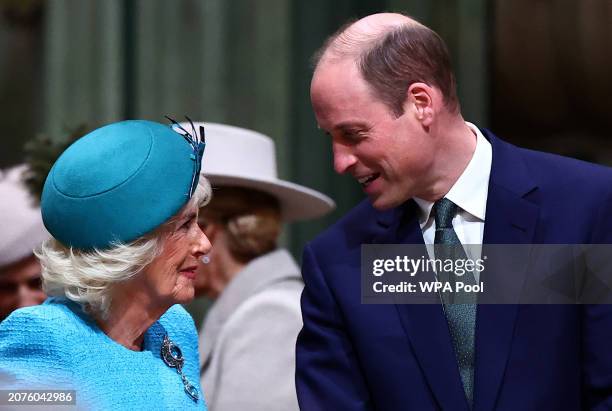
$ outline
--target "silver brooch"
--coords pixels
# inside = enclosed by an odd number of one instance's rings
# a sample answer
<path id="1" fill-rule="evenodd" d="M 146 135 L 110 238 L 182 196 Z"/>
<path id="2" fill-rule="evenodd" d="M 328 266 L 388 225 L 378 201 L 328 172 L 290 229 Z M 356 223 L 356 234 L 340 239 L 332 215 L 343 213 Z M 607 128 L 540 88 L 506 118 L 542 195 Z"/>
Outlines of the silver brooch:
<path id="1" fill-rule="evenodd" d="M 182 370 L 185 361 L 183 357 L 182 352 L 179 347 L 170 340 L 167 334 L 164 337 L 161 349 L 161 357 L 166 365 L 172 368 L 176 368 L 177 372 L 181 377 L 185 392 L 197 403 L 199 396 L 197 388 L 188 381 Z"/>

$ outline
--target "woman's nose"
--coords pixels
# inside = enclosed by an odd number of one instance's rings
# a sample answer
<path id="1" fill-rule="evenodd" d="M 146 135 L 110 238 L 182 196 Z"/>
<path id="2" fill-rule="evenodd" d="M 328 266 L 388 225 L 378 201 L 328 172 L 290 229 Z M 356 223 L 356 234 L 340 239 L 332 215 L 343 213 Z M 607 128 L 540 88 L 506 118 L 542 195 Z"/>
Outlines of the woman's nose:
<path id="1" fill-rule="evenodd" d="M 197 235 L 194 246 L 194 254 L 196 258 L 200 259 L 204 255 L 209 253 L 212 247 L 212 245 L 208 238 L 204 233 L 198 225 L 197 230 Z"/>

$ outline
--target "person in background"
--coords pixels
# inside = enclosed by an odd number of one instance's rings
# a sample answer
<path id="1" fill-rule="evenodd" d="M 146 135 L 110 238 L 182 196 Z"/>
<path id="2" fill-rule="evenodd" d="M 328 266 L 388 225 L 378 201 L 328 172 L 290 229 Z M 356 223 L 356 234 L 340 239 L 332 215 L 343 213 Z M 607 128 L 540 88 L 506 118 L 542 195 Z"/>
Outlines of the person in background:
<path id="1" fill-rule="evenodd" d="M 195 293 L 194 282 L 199 259 L 210 250 L 210 243 L 197 224 L 198 211 L 209 199 L 211 192 L 208 182 L 199 175 L 204 145 L 194 127 L 186 130 L 149 121 L 131 120 L 111 124 L 93 131 L 75 142 L 56 161 L 45 182 L 41 202 L 43 221 L 52 238 L 44 242 L 37 254 L 42 264 L 43 287 L 50 297 L 42 305 L 16 310 L 0 324 L 0 373 L 18 389 L 75 389 L 77 405 L 82 409 L 106 410 L 123 409 L 207 409 L 199 382 L 199 364 L 196 329 L 191 316 L 179 305 L 192 300 Z"/>
<path id="2" fill-rule="evenodd" d="M 318 217 L 330 212 L 336 205 L 325 195 L 305 187 L 278 179 L 274 143 L 270 138 L 254 131 L 225 125 L 206 123 L 207 144 L 213 156 L 203 165 L 202 174 L 210 180 L 214 190 L 214 197 L 208 206 L 201 209 L 199 223 L 214 247 L 198 270 L 196 292 L 216 300 L 205 319 L 200 335 L 200 356 L 202 363 L 202 386 L 207 395 L 209 408 L 213 411 L 255 410 L 268 411 L 283 411 L 298 410 L 294 379 L 295 367 L 295 341 L 302 325 L 299 301 L 303 283 L 298 267 L 288 251 L 278 247 L 278 239 L 284 223 Z"/>
<path id="3" fill-rule="evenodd" d="M 0 321 L 4 320 L 10 313 L 19 308 L 40 304 L 45 300 L 46 296 L 41 286 L 41 267 L 32 250 L 37 247 L 49 236 L 44 227 L 39 209 L 34 198 L 28 191 L 23 183 L 23 175 L 26 170 L 24 164 L 0 172 Z"/>

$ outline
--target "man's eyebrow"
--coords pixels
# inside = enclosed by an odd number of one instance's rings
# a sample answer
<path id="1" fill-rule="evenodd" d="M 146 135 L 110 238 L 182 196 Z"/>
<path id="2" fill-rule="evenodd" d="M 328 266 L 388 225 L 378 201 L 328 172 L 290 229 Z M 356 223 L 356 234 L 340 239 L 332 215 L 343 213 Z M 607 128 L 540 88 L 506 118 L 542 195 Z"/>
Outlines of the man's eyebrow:
<path id="1" fill-rule="evenodd" d="M 369 125 L 363 122 L 357 121 L 347 121 L 337 125 L 333 127 L 333 130 L 348 131 L 358 129 L 369 129 L 370 127 Z M 317 129 L 323 132 L 329 136 L 330 132 L 323 128 L 317 123 Z"/>
<path id="2" fill-rule="evenodd" d="M 366 123 L 357 121 L 349 121 L 338 124 L 334 128 L 334 129 L 345 130 L 350 130 L 358 128 L 369 128 L 369 127 Z"/>

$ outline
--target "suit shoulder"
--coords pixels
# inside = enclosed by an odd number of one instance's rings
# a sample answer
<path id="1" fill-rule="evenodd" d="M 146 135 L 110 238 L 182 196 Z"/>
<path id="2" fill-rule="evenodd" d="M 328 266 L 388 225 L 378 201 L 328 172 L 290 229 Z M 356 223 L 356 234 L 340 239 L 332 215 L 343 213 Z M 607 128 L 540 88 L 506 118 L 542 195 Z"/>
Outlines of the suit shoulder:
<path id="1" fill-rule="evenodd" d="M 240 340 L 240 344 L 250 341 L 251 348 L 257 351 L 266 350 L 278 350 L 280 345 L 286 345 L 290 340 L 292 348 L 302 325 L 302 318 L 300 304 L 300 292 L 296 290 L 268 289 L 250 297 L 236 309 L 223 326 L 219 337 L 220 345 L 233 344 Z M 264 347 L 272 343 L 271 347 Z"/>
<path id="2" fill-rule="evenodd" d="M 338 247 L 338 242 L 346 243 L 351 238 L 365 238 L 370 228 L 376 221 L 378 216 L 381 212 L 373 208 L 369 200 L 365 199 L 354 207 L 337 221 L 316 237 L 310 244 L 314 248 L 326 248 L 332 246 Z"/>
<path id="3" fill-rule="evenodd" d="M 250 297 L 240 305 L 231 318 L 237 319 L 242 318 L 247 320 L 260 319 L 265 322 L 270 322 L 270 318 L 278 315 L 291 317 L 292 316 L 301 320 L 300 301 L 300 297 L 304 284 L 296 283 L 296 287 L 290 288 L 280 288 L 270 287 Z"/>
<path id="4" fill-rule="evenodd" d="M 551 153 L 542 152 L 523 148 L 519 148 L 520 152 L 526 163 L 531 173 L 537 177 L 542 183 L 552 183 L 562 185 L 578 185 L 589 184 L 590 186 L 603 184 L 608 188 L 612 182 L 612 168 L 605 166 L 584 161 Z"/>

